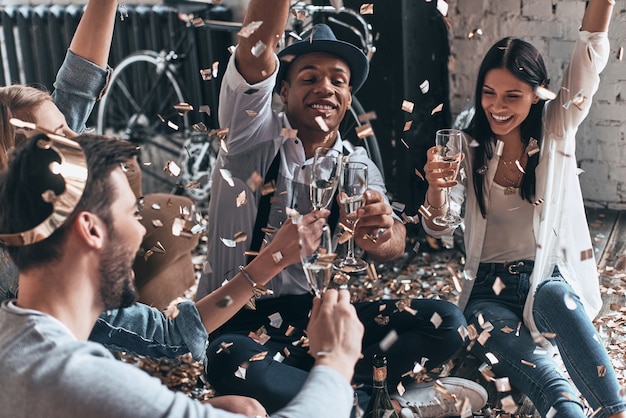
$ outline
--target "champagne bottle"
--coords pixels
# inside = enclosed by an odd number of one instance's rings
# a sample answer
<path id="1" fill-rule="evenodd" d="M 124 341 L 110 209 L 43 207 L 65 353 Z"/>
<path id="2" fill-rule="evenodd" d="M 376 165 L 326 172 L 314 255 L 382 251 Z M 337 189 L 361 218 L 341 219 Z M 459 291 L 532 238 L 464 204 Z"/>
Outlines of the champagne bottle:
<path id="1" fill-rule="evenodd" d="M 373 362 L 373 390 L 368 405 L 362 418 L 399 418 L 393 407 L 387 388 L 387 358 L 381 355 L 375 355 Z"/>

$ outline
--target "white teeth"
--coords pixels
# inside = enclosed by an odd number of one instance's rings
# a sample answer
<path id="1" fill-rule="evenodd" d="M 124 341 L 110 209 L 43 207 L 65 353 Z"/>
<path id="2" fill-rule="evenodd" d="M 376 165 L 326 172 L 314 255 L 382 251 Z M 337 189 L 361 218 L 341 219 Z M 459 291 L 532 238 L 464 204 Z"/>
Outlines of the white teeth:
<path id="1" fill-rule="evenodd" d="M 314 105 L 311 105 L 312 108 L 320 110 L 332 110 L 333 108 L 332 106 L 328 105 L 312 104 Z"/>
<path id="2" fill-rule="evenodd" d="M 493 114 L 492 115 L 492 116 L 496 121 L 503 122 L 512 118 L 512 114 L 511 116 L 501 116 Z"/>

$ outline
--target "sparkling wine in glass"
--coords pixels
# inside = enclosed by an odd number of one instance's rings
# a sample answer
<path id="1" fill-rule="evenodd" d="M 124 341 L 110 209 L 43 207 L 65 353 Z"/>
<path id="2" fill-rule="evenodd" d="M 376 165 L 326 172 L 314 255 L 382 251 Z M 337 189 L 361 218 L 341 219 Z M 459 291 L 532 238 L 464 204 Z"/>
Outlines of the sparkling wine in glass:
<path id="1" fill-rule="evenodd" d="M 321 234 L 315 229 L 320 227 L 313 224 L 309 225 L 301 225 L 298 228 L 300 253 L 300 257 L 305 275 L 313 293 L 317 297 L 321 297 L 323 293 L 329 285 L 331 277 L 333 262 L 336 256 L 332 251 L 332 243 L 330 227 L 327 223 L 322 226 Z"/>
<path id="2" fill-rule="evenodd" d="M 436 156 L 436 160 L 451 163 L 455 174 L 450 178 L 444 179 L 447 181 L 452 181 L 456 179 L 458 175 L 463 153 L 463 139 L 461 131 L 454 129 L 443 129 L 437 131 L 435 143 L 437 151 Z M 452 227 L 457 226 L 463 222 L 463 218 L 457 214 L 451 211 L 450 198 L 450 193 L 451 189 L 449 186 L 446 190 L 446 197 L 447 207 L 445 213 L 432 219 L 433 223 L 439 226 L 448 227 Z"/>
<path id="3" fill-rule="evenodd" d="M 314 158 L 311 172 L 310 187 L 310 199 L 314 210 L 327 208 L 331 201 L 336 191 L 340 176 L 343 154 L 335 149 L 329 148 L 317 147 L 314 153 Z"/>
<path id="4" fill-rule="evenodd" d="M 354 232 L 358 223 L 357 210 L 362 207 L 365 201 L 364 194 L 368 187 L 368 168 L 366 164 L 357 162 L 344 162 L 342 166 L 340 202 L 343 206 L 346 213 L 346 221 L 352 229 L 352 234 L 348 241 L 347 255 L 342 259 L 336 260 L 334 264 L 335 268 L 346 273 L 359 272 L 363 271 L 367 269 L 367 263 L 363 260 L 355 257 L 354 252 Z"/>

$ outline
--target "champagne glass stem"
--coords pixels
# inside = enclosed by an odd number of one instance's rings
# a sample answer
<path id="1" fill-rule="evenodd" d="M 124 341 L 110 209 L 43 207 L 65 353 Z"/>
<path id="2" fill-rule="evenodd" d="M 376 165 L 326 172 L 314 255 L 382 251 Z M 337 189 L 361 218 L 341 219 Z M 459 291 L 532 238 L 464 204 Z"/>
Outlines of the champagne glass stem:
<path id="1" fill-rule="evenodd" d="M 357 218 L 352 225 L 352 233 L 348 241 L 347 252 L 346 256 L 345 257 L 345 264 L 349 265 L 353 265 L 357 264 L 357 261 L 354 255 L 355 240 L 355 236 L 356 228 L 358 222 Z"/>

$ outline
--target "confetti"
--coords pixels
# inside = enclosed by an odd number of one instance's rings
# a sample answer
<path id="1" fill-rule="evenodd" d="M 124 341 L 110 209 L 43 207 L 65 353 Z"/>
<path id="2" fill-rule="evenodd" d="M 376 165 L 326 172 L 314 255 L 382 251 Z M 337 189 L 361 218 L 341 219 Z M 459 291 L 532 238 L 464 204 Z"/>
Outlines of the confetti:
<path id="1" fill-rule="evenodd" d="M 220 239 L 224 244 L 225 245 L 230 248 L 235 248 L 236 246 L 236 242 L 230 239 L 225 238 L 221 237 Z"/>
<path id="2" fill-rule="evenodd" d="M 381 313 L 374 318 L 375 323 L 381 326 L 387 325 L 389 322 L 389 316 L 383 316 Z"/>
<path id="3" fill-rule="evenodd" d="M 263 42 L 259 40 L 251 49 L 251 53 L 256 57 L 258 58 L 265 51 L 267 47 Z"/>
<path id="4" fill-rule="evenodd" d="M 430 86 L 429 80 L 425 80 L 420 84 L 419 88 L 423 95 L 424 94 L 428 93 Z"/>
<path id="5" fill-rule="evenodd" d="M 252 118 L 257 116 L 258 114 L 258 112 L 254 110 L 246 110 L 246 114 L 250 117 Z"/>
<path id="6" fill-rule="evenodd" d="M 517 405 L 511 395 L 509 395 L 501 399 L 502 409 L 506 412 L 510 414 L 516 413 L 517 409 Z"/>
<path id="7" fill-rule="evenodd" d="M 485 165 L 481 166 L 483 167 L 478 168 L 476 172 L 481 175 L 485 173 L 486 171 L 487 173 L 488 167 Z"/>
<path id="8" fill-rule="evenodd" d="M 411 129 L 411 128 L 413 121 L 411 120 L 407 121 L 406 121 L 404 125 L 403 130 L 405 132 Z"/>
<path id="9" fill-rule="evenodd" d="M 283 322 L 283 320 L 279 312 L 274 313 L 268 316 L 270 320 L 270 326 L 274 327 L 275 328 L 280 328 Z"/>
<path id="10" fill-rule="evenodd" d="M 477 28 L 468 33 L 468 39 L 472 39 L 475 37 L 482 36 L 483 34 L 483 33 L 482 29 L 478 28 Z"/>
<path id="11" fill-rule="evenodd" d="M 492 365 L 499 363 L 499 361 L 496 356 L 492 353 L 490 352 L 486 352 L 485 355 Z"/>
<path id="12" fill-rule="evenodd" d="M 394 330 L 392 330 L 380 341 L 379 346 L 382 351 L 386 351 L 396 342 L 398 338 L 398 333 Z"/>
<path id="13" fill-rule="evenodd" d="M 605 377 L 606 375 L 607 367 L 603 365 L 599 365 L 598 367 L 597 365 L 597 371 L 598 377 Z"/>
<path id="14" fill-rule="evenodd" d="M 260 361 L 265 359 L 268 353 L 268 351 L 264 351 L 253 355 L 249 360 L 251 362 L 256 361 Z"/>
<path id="15" fill-rule="evenodd" d="M 187 103 L 182 102 L 175 105 L 174 104 L 174 109 L 177 111 L 180 116 L 182 116 L 186 113 L 193 110 L 193 106 Z"/>
<path id="16" fill-rule="evenodd" d="M 622 61 L 623 57 L 624 48 L 620 46 L 620 48 L 619 48 L 616 56 L 617 60 Z"/>
<path id="17" fill-rule="evenodd" d="M 246 371 L 248 370 L 244 367 L 240 366 L 238 366 L 236 373 L 235 371 L 235 376 L 243 380 L 245 380 L 246 376 Z"/>
<path id="18" fill-rule="evenodd" d="M 272 253 L 272 259 L 273 259 L 275 263 L 279 263 L 283 258 L 283 256 L 281 252 L 279 250 L 278 252 Z"/>
<path id="19" fill-rule="evenodd" d="M 329 132 L 329 129 L 327 125 L 322 116 L 317 116 L 313 119 L 315 120 L 317 124 L 323 132 Z"/>
<path id="20" fill-rule="evenodd" d="M 441 324 L 442 324 L 443 320 L 440 315 L 436 312 L 434 312 L 430 319 L 430 322 L 434 325 L 435 329 L 438 329 Z"/>
<path id="21" fill-rule="evenodd" d="M 247 205 L 248 200 L 247 202 L 246 191 L 244 190 L 237 195 L 236 201 L 236 205 L 237 207 L 241 207 Z"/>
<path id="22" fill-rule="evenodd" d="M 297 133 L 298 133 L 297 129 L 282 128 L 281 131 L 280 135 L 283 137 L 290 138 L 297 138 Z"/>
<path id="23" fill-rule="evenodd" d="M 239 37 L 248 38 L 261 26 L 263 22 L 261 21 L 253 21 L 244 27 L 237 33 Z"/>
<path id="24" fill-rule="evenodd" d="M 358 138 L 360 139 L 364 139 L 374 134 L 373 131 L 372 126 L 369 124 L 363 124 L 365 125 L 357 126 L 355 129 Z"/>
<path id="25" fill-rule="evenodd" d="M 374 12 L 374 4 L 370 3 L 364 3 L 366 4 L 361 4 L 359 11 L 360 14 L 365 15 L 373 14 Z"/>
<path id="26" fill-rule="evenodd" d="M 492 287 L 493 290 L 495 295 L 499 296 L 502 291 L 503 290 L 507 287 L 505 285 L 502 281 L 500 277 L 496 277 L 496 278 Z"/>
<path id="27" fill-rule="evenodd" d="M 581 252 L 580 260 L 583 261 L 594 258 L 593 257 L 593 248 L 589 248 L 589 249 L 582 251 Z"/>
<path id="28" fill-rule="evenodd" d="M 497 392 L 510 392 L 511 390 L 510 382 L 508 377 L 503 377 L 501 378 L 496 378 L 494 381 L 496 388 Z"/>
<path id="29" fill-rule="evenodd" d="M 557 95 L 553 92 L 542 86 L 538 86 L 535 90 L 535 94 L 542 100 L 553 100 L 555 99 Z"/>
<path id="30" fill-rule="evenodd" d="M 441 104 L 437 105 L 431 112 L 431 115 L 435 115 L 434 114 L 442 111 L 444 106 L 442 102 Z"/>
<path id="31" fill-rule="evenodd" d="M 232 175 L 229 170 L 225 169 L 220 169 L 220 173 L 222 177 L 227 183 L 230 187 L 234 187 L 234 181 L 232 177 Z"/>
<path id="32" fill-rule="evenodd" d="M 449 7 L 447 2 L 444 0 L 437 0 L 437 9 L 444 17 L 447 16 L 448 10 Z"/>
<path id="33" fill-rule="evenodd" d="M 163 169 L 163 171 L 167 172 L 170 176 L 177 177 L 180 175 L 181 171 L 180 167 L 174 162 L 172 161 L 167 161 Z"/>
<path id="34" fill-rule="evenodd" d="M 521 362 L 523 364 L 530 367 L 535 368 L 536 368 L 536 365 L 533 363 L 522 359 Z"/>
<path id="35" fill-rule="evenodd" d="M 359 122 L 364 123 L 372 120 L 376 120 L 377 119 L 377 115 L 375 111 L 369 111 L 358 116 L 358 118 L 357 118 Z"/>
<path id="36" fill-rule="evenodd" d="M 414 103 L 410 101 L 406 100 L 403 100 L 402 105 L 402 110 L 408 113 L 412 113 L 414 109 Z"/>
<path id="37" fill-rule="evenodd" d="M 227 354 L 231 353 L 230 352 L 229 347 L 230 347 L 235 343 L 231 342 L 227 342 L 229 343 L 223 342 L 221 342 L 219 347 L 217 351 L 216 349 L 216 354 L 219 354 L 223 352 Z"/>

